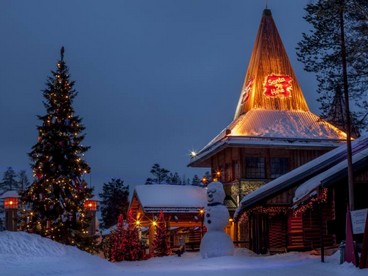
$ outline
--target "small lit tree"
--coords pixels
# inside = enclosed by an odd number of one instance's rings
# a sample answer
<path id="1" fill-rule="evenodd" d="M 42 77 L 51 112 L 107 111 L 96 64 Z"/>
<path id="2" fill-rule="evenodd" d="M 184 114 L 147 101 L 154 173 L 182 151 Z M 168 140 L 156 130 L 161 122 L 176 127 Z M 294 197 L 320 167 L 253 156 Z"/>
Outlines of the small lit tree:
<path id="1" fill-rule="evenodd" d="M 139 234 L 136 222 L 136 220 L 134 219 L 132 211 L 128 211 L 127 222 L 127 226 L 125 238 L 126 243 L 125 244 L 125 260 L 132 261 L 138 260 L 142 258 L 144 256 L 140 256 L 141 251 L 142 253 L 142 248 L 141 244 L 139 240 Z"/>
<path id="2" fill-rule="evenodd" d="M 154 251 L 154 256 L 159 257 L 164 256 L 168 256 L 170 252 L 170 250 L 168 242 L 168 233 L 164 216 L 163 211 L 161 211 L 158 218 L 155 234 L 154 239 L 154 247 L 153 245 Z"/>
<path id="3" fill-rule="evenodd" d="M 111 237 L 112 248 L 111 249 L 111 261 L 114 262 L 119 262 L 124 260 L 125 258 L 125 253 L 126 237 L 126 233 L 124 225 L 123 215 L 121 213 L 118 218 L 118 221 L 116 229 L 112 232 Z"/>

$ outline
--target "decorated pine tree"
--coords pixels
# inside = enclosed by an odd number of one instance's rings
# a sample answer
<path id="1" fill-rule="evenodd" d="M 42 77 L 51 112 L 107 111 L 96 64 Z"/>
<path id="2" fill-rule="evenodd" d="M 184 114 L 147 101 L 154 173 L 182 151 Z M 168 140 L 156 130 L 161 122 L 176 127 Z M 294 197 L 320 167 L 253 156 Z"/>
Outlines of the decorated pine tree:
<path id="1" fill-rule="evenodd" d="M 92 197 L 92 189 L 87 187 L 87 183 L 83 179 L 83 175 L 90 172 L 90 168 L 83 158 L 84 154 L 89 148 L 81 144 L 84 138 L 83 130 L 85 129 L 81 122 L 81 118 L 75 114 L 72 104 L 77 92 L 73 89 L 74 83 L 70 78 L 67 65 L 64 60 L 64 50 L 62 46 L 60 59 L 57 63 L 56 71 L 51 71 L 51 75 L 47 80 L 47 87 L 43 92 L 46 114 L 38 117 L 41 123 L 38 127 L 38 140 L 29 154 L 34 177 L 33 184 L 22 193 L 22 200 L 26 209 L 23 214 L 21 226 L 24 230 L 42 235 L 64 244 L 75 245 L 87 251 L 93 251 L 93 238 L 87 236 L 87 228 L 89 223 L 84 206 L 84 201 Z"/>
<path id="2" fill-rule="evenodd" d="M 164 216 L 163 211 L 161 211 L 158 218 L 155 234 L 154 239 L 154 256 L 160 257 L 169 255 L 170 247 L 169 249 L 168 240 L 168 233 Z"/>
<path id="3" fill-rule="evenodd" d="M 132 261 L 138 260 L 144 257 L 140 255 L 142 248 L 139 240 L 139 236 L 138 229 L 136 223 L 136 221 L 133 216 L 133 212 L 131 210 L 128 212 L 127 221 L 127 228 L 125 238 L 126 242 L 125 245 L 125 260 Z"/>
<path id="4" fill-rule="evenodd" d="M 112 248 L 111 249 L 110 260 L 113 262 L 119 262 L 124 260 L 125 258 L 126 233 L 124 225 L 123 215 L 121 213 L 118 217 L 118 221 L 116 227 L 116 228 L 112 233 L 110 237 L 111 241 Z"/>

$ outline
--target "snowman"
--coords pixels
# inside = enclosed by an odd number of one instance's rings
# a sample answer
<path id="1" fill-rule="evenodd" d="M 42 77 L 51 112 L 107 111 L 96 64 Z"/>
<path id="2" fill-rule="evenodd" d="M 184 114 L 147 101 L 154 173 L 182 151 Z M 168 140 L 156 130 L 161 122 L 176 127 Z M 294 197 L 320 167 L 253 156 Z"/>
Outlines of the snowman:
<path id="1" fill-rule="evenodd" d="M 207 201 L 208 199 L 207 207 L 205 210 L 204 222 L 207 228 L 207 232 L 204 236 L 201 241 L 200 247 L 200 251 L 202 258 L 207 258 L 225 256 L 229 256 L 233 255 L 234 249 L 232 241 L 230 237 L 224 231 L 224 229 L 228 223 L 229 215 L 228 209 L 223 204 L 225 197 L 225 193 L 223 188 L 223 184 L 219 182 L 213 182 L 208 185 L 207 190 Z"/>

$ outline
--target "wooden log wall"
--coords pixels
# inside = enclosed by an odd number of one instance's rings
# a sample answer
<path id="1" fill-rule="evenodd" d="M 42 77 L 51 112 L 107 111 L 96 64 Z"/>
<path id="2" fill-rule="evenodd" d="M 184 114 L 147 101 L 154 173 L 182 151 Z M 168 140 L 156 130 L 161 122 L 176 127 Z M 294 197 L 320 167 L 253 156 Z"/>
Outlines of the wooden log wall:
<path id="1" fill-rule="evenodd" d="M 286 250 L 287 244 L 286 234 L 287 232 L 287 219 L 286 215 L 278 215 L 280 216 L 275 216 L 271 218 L 270 217 L 269 226 L 269 243 L 270 253 L 277 252 L 281 252 Z"/>
<path id="2" fill-rule="evenodd" d="M 296 215 L 298 216 L 292 216 L 294 215 L 289 216 L 288 223 L 288 233 L 287 231 L 288 239 L 288 247 L 287 247 L 289 251 L 296 250 L 300 250 L 304 249 L 304 242 L 303 223 L 303 219 L 301 214 Z"/>
<path id="3" fill-rule="evenodd" d="M 246 179 L 245 157 L 261 157 L 265 158 L 265 182 L 271 180 L 271 158 L 288 158 L 289 162 L 289 171 L 296 168 L 317 157 L 327 152 L 327 150 L 312 149 L 298 150 L 300 149 L 276 148 L 251 148 L 229 147 L 214 155 L 211 159 L 211 170 L 213 177 L 216 177 L 216 173 L 220 171 L 220 176 L 219 180 L 224 183 L 228 183 L 240 179 Z"/>

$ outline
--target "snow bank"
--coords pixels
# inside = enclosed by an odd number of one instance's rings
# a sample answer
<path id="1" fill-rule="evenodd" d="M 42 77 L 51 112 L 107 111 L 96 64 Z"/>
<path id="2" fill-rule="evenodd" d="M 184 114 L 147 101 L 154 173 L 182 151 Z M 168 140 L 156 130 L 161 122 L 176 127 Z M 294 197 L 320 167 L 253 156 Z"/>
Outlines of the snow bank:
<path id="1" fill-rule="evenodd" d="M 234 256 L 228 256 L 202 259 L 199 252 L 193 253 L 185 252 L 181 257 L 173 256 L 154 258 L 145 261 L 110 263 L 100 258 L 81 251 L 74 247 L 62 245 L 40 236 L 19 232 L 0 232 L 0 276 L 7 276 L 52 275 L 83 276 L 106 275 L 113 276 L 117 275 L 142 276 L 220 276 L 227 275 L 238 276 L 251 275 L 255 276 L 262 275 L 285 276 L 329 275 L 340 276 L 360 276 L 367 275 L 368 269 L 360 270 L 349 264 L 339 265 L 339 257 L 338 253 L 331 257 L 326 257 L 326 263 L 321 263 L 318 256 L 312 256 L 308 253 L 291 253 L 268 256 L 259 256 L 246 249 L 237 249 Z"/>
<path id="2" fill-rule="evenodd" d="M 2 256 L 7 255 L 17 259 L 21 259 L 29 257 L 58 257 L 62 256 L 66 254 L 66 250 L 64 245 L 54 242 L 50 240 L 34 234 L 30 234 L 23 232 L 17 232 L 17 233 L 5 231 L 0 233 L 0 255 Z"/>

